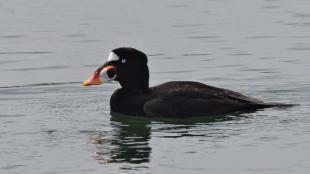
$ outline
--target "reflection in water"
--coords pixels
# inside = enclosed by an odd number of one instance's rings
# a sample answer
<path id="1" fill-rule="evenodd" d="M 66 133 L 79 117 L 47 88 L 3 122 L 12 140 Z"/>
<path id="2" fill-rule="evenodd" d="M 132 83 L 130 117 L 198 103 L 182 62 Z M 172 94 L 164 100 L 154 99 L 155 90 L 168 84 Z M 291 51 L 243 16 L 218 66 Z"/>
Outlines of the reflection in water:
<path id="1" fill-rule="evenodd" d="M 150 162 L 150 157 L 152 149 L 149 144 L 151 137 L 152 125 L 156 126 L 153 132 L 163 134 L 155 137 L 168 138 L 191 137 L 203 137 L 207 136 L 205 132 L 197 132 L 197 126 L 214 122 L 226 121 L 241 117 L 244 115 L 238 113 L 238 116 L 228 116 L 226 115 L 214 117 L 200 117 L 185 119 L 157 118 L 145 118 L 121 115 L 119 114 L 111 113 L 112 116 L 110 122 L 112 128 L 110 136 L 106 135 L 99 136 L 93 139 L 92 143 L 96 145 L 97 152 L 95 158 L 100 163 L 104 164 L 111 163 L 140 164 Z M 140 168 L 146 166 L 138 166 L 134 169 Z"/>
<path id="2" fill-rule="evenodd" d="M 139 164 L 151 161 L 150 160 L 151 147 L 149 146 L 149 142 L 151 133 L 150 120 L 146 118 L 135 118 L 111 114 L 111 126 L 113 129 L 113 135 L 108 139 L 101 138 L 96 140 L 98 150 L 96 158 L 101 163 L 124 163 Z"/>

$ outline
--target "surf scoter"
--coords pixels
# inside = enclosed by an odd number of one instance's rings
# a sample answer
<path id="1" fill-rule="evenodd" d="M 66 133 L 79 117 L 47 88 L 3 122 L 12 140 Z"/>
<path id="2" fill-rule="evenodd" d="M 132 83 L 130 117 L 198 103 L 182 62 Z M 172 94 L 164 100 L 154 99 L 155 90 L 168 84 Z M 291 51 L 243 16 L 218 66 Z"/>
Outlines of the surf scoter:
<path id="1" fill-rule="evenodd" d="M 111 51 L 105 64 L 98 68 L 89 79 L 83 82 L 83 86 L 97 85 L 114 80 L 120 82 L 121 88 L 116 90 L 111 97 L 110 102 L 111 112 L 134 116 L 155 117 L 172 117 L 181 118 L 197 116 L 211 116 L 245 110 L 252 110 L 277 106 L 286 106 L 285 104 L 273 103 L 266 103 L 260 100 L 250 97 L 241 94 L 230 90 L 214 87 L 197 82 L 187 81 L 173 81 L 149 88 L 149 70 L 147 64 L 148 60 L 146 54 L 136 49 L 127 47 L 121 47 Z"/>

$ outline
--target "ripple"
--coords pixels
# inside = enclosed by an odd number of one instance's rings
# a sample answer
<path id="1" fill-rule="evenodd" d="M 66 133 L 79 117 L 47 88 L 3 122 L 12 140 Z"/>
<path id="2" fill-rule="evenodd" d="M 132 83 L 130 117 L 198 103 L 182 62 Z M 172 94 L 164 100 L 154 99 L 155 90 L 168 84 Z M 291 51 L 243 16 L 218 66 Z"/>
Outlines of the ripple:
<path id="1" fill-rule="evenodd" d="M 179 73 L 183 73 L 196 72 L 193 70 L 181 70 L 177 71 L 167 71 L 153 72 L 151 73 L 162 74 L 168 74 Z"/>
<path id="2" fill-rule="evenodd" d="M 58 131 L 56 130 L 44 130 L 43 132 L 47 133 L 48 134 L 52 134 Z"/>
<path id="3" fill-rule="evenodd" d="M 138 171 L 143 169 L 147 169 L 150 167 L 146 166 L 141 165 L 143 166 L 135 166 L 123 165 L 125 166 L 121 166 L 120 169 L 126 171 L 127 174 L 129 170 L 130 171 Z M 137 162 L 135 163 L 139 163 L 139 159 L 134 159 L 132 160 Z"/>
<path id="4" fill-rule="evenodd" d="M 89 26 L 91 24 L 87 23 L 81 23 L 78 25 L 85 26 Z"/>
<path id="5" fill-rule="evenodd" d="M 276 38 L 276 36 L 266 36 L 263 35 L 259 36 L 250 36 L 245 38 L 252 39 L 265 39 L 272 38 Z"/>
<path id="6" fill-rule="evenodd" d="M 267 142 L 272 141 L 278 140 L 280 138 L 276 136 L 261 136 L 263 137 L 259 137 L 258 140 L 261 141 Z"/>
<path id="7" fill-rule="evenodd" d="M 176 59 L 178 57 L 169 56 L 165 56 L 167 57 L 161 57 L 164 59 L 168 59 L 166 60 L 172 59 Z"/>
<path id="8" fill-rule="evenodd" d="M 175 8 L 184 8 L 190 6 L 186 4 L 177 4 L 175 5 L 168 5 L 168 7 Z"/>
<path id="9" fill-rule="evenodd" d="M 44 33 L 52 33 L 57 31 L 51 30 L 35 30 L 31 32 Z"/>
<path id="10" fill-rule="evenodd" d="M 12 100 L 13 101 L 28 100 L 34 100 L 37 98 L 31 97 L 9 97 L 11 98 L 5 97 L 0 97 L 0 101 L 8 101 Z M 1 86 L 0 88 L 1 90 Z"/>
<path id="11" fill-rule="evenodd" d="M 310 46 L 295 46 L 297 47 L 288 48 L 288 50 L 301 51 L 309 51 L 310 50 Z"/>
<path id="12" fill-rule="evenodd" d="M 295 13 L 294 12 L 293 17 L 298 18 L 309 18 L 310 16 L 310 14 L 302 13 Z"/>
<path id="13" fill-rule="evenodd" d="M 231 50 L 235 48 L 232 47 L 220 47 L 216 49 L 225 50 Z"/>
<path id="14" fill-rule="evenodd" d="M 221 65 L 215 66 L 220 68 L 233 67 L 242 67 L 246 65 L 240 64 L 231 64 L 227 65 Z"/>
<path id="15" fill-rule="evenodd" d="M 49 66 L 41 67 L 33 67 L 23 68 L 7 69 L 5 70 L 14 71 L 31 71 L 46 70 L 50 70 L 59 69 L 63 69 L 67 68 L 67 66 L 57 65 L 53 66 Z"/>
<path id="16" fill-rule="evenodd" d="M 273 69 L 263 68 L 242 68 L 238 71 L 242 71 L 255 72 L 262 72 L 267 73 L 265 72 L 269 73 L 273 73 L 277 72 Z"/>
<path id="17" fill-rule="evenodd" d="M 160 53 L 154 53 L 152 54 L 147 54 L 148 57 L 153 57 L 164 56 L 166 54 Z"/>
<path id="18" fill-rule="evenodd" d="M 2 55 L 9 54 L 50 54 L 55 52 L 43 51 L 16 51 L 14 52 L 0 52 L 0 54 L 4 54 Z"/>
<path id="19" fill-rule="evenodd" d="M 310 36 L 308 35 L 300 35 L 296 36 L 291 36 L 288 38 L 293 38 L 306 39 L 310 38 Z"/>
<path id="20" fill-rule="evenodd" d="M 298 26 L 302 27 L 310 25 L 310 22 L 287 22 L 289 23 L 284 23 L 284 25 L 294 26 Z"/>
<path id="21" fill-rule="evenodd" d="M 0 86 L 0 89 L 18 88 L 31 87 L 47 86 L 58 86 L 62 85 L 77 84 L 81 84 L 81 82 L 55 82 L 53 83 L 45 83 L 29 84 L 24 85 L 8 86 Z"/>
<path id="22" fill-rule="evenodd" d="M 39 133 L 40 132 L 15 132 L 17 133 L 13 133 L 13 135 L 35 135 Z"/>
<path id="23" fill-rule="evenodd" d="M 249 56 L 254 54 L 249 53 L 245 53 L 239 52 L 241 53 L 234 53 L 229 55 L 232 56 Z"/>
<path id="24" fill-rule="evenodd" d="M 201 135 L 197 134 L 185 133 L 184 134 L 172 135 L 167 134 L 162 136 L 157 136 L 155 137 L 162 138 L 174 138 L 172 139 L 176 138 L 191 137 L 206 137 L 206 135 L 204 134 L 199 134 Z"/>
<path id="25" fill-rule="evenodd" d="M 266 93 L 279 94 L 283 94 L 287 93 L 296 92 L 296 90 L 286 89 L 271 89 L 267 90 L 261 90 L 261 92 Z"/>
<path id="26" fill-rule="evenodd" d="M 264 60 L 273 59 L 273 57 L 258 57 L 260 58 L 256 58 L 259 59 Z"/>
<path id="27" fill-rule="evenodd" d="M 217 39 L 221 37 L 215 35 L 211 35 L 209 36 L 189 36 L 184 38 L 191 39 Z"/>
<path id="28" fill-rule="evenodd" d="M 186 57 L 189 56 L 202 56 L 211 55 L 207 53 L 188 53 L 187 54 L 183 54 L 181 55 Z"/>
<path id="29" fill-rule="evenodd" d="M 211 77 L 207 78 L 202 78 L 199 80 L 208 81 L 231 81 L 236 80 L 234 78 L 220 77 Z"/>
<path id="30" fill-rule="evenodd" d="M 24 117 L 26 115 L 21 115 L 17 114 L 15 115 L 0 115 L 1 118 L 8 117 L 8 118 L 17 117 Z"/>
<path id="31" fill-rule="evenodd" d="M 174 28 L 181 28 L 194 27 L 199 27 L 205 25 L 203 24 L 176 24 L 171 26 Z"/>
<path id="32" fill-rule="evenodd" d="M 251 81 L 264 80 L 262 79 L 267 80 L 278 80 L 279 78 L 279 77 L 272 75 L 267 75 L 269 76 L 266 75 L 264 76 L 257 77 L 251 78 L 245 78 L 244 80 Z"/>
<path id="33" fill-rule="evenodd" d="M 299 60 L 283 60 L 279 62 L 289 63 L 300 64 L 302 62 Z"/>
<path id="34" fill-rule="evenodd" d="M 1 169 L 6 169 L 6 170 L 19 168 L 20 167 L 25 167 L 25 165 L 13 164 L 15 165 L 8 165 L 0 168 Z"/>
<path id="35" fill-rule="evenodd" d="M 3 60 L 5 61 L 0 61 L 0 65 L 4 65 L 13 63 L 22 62 L 18 60 Z"/>
<path id="36" fill-rule="evenodd" d="M 103 40 L 95 39 L 87 39 L 85 40 L 80 40 L 77 42 L 84 43 L 92 43 L 99 42 L 103 42 Z"/>
<path id="37" fill-rule="evenodd" d="M 3 35 L 5 36 L 0 36 L 0 38 L 7 39 L 15 39 L 23 37 L 23 35 Z"/>
<path id="38" fill-rule="evenodd" d="M 86 65 L 82 65 L 81 67 L 99 67 L 101 65 L 97 64 L 90 64 Z"/>
<path id="39" fill-rule="evenodd" d="M 214 61 L 216 59 L 201 59 L 203 60 L 199 60 L 202 61 Z"/>
<path id="40" fill-rule="evenodd" d="M 261 8 L 268 9 L 275 9 L 281 7 L 277 5 L 265 5 Z"/>
<path id="41" fill-rule="evenodd" d="M 87 35 L 84 34 L 68 34 L 64 36 L 72 38 L 80 37 L 83 37 Z"/>
<path id="42" fill-rule="evenodd" d="M 79 130 L 79 133 L 88 134 L 98 133 L 98 131 L 96 130 Z"/>

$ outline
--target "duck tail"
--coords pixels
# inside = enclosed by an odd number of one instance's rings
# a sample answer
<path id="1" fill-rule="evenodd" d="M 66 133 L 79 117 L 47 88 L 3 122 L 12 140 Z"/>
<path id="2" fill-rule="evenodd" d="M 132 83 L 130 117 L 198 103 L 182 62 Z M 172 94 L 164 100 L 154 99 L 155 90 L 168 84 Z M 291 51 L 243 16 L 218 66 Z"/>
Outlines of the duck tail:
<path id="1" fill-rule="evenodd" d="M 262 104 L 266 107 L 275 107 L 286 108 L 296 106 L 298 106 L 298 104 L 291 104 L 281 103 L 273 102 L 270 102 Z"/>

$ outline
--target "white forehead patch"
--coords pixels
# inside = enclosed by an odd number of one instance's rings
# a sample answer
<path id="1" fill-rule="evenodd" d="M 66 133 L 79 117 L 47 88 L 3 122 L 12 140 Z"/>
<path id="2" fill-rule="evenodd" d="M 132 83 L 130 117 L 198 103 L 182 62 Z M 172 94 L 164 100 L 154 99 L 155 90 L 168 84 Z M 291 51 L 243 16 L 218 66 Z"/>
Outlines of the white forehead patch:
<path id="1" fill-rule="evenodd" d="M 111 61 L 118 61 L 120 59 L 118 55 L 117 56 L 114 52 L 110 52 L 107 60 L 108 62 Z"/>

